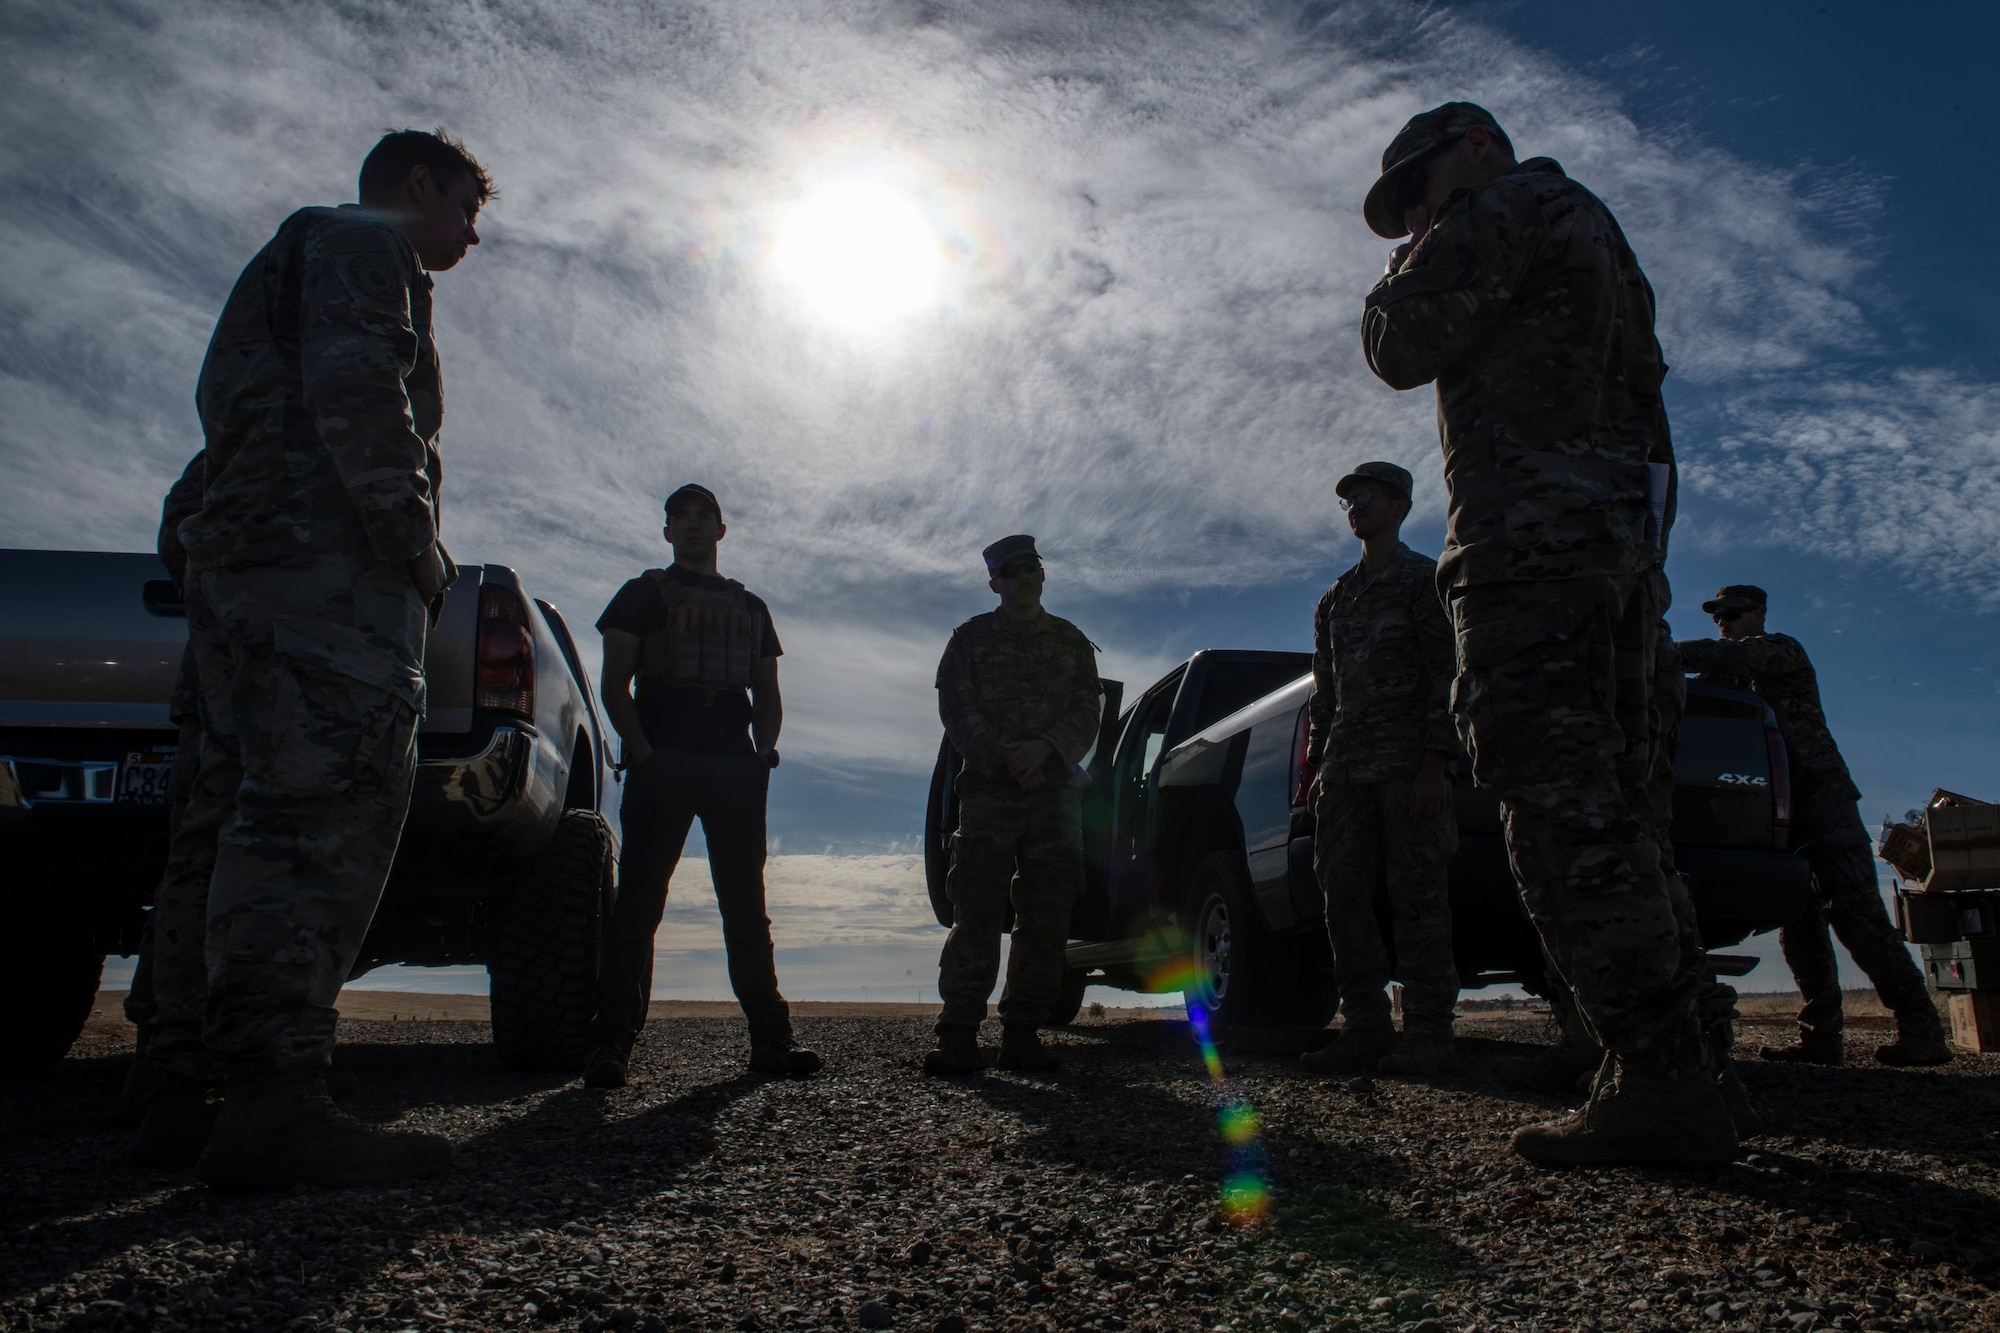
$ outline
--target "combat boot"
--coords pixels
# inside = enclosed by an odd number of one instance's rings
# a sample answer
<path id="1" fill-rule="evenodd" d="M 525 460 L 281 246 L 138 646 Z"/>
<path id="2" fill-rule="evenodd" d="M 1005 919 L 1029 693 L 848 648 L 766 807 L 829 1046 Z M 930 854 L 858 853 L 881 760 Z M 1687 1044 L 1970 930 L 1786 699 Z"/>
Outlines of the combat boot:
<path id="1" fill-rule="evenodd" d="M 1316 1050 L 1305 1051 L 1299 1058 L 1300 1067 L 1310 1073 L 1327 1076 L 1374 1072 L 1380 1061 L 1395 1048 L 1397 1038 L 1393 1029 L 1343 1027 L 1337 1031 L 1332 1041 Z"/>
<path id="2" fill-rule="evenodd" d="M 1455 1072 L 1462 1068 L 1451 1036 L 1410 1035 L 1406 1032 L 1393 1050 L 1378 1060 L 1377 1071 L 1384 1074 L 1420 1077 L 1427 1077 L 1443 1072 Z"/>
<path id="3" fill-rule="evenodd" d="M 1060 1066 L 1059 1060 L 1041 1044 L 1037 1025 L 1024 1023 L 1005 1023 L 1003 1027 L 1002 1043 L 996 1064 L 999 1068 L 1016 1072 L 1043 1073 L 1056 1071 Z"/>
<path id="4" fill-rule="evenodd" d="M 1559 1120 L 1525 1126 L 1515 1132 L 1510 1143 L 1516 1153 L 1541 1166 L 1662 1165 L 1694 1168 L 1724 1166 L 1738 1155 L 1738 1140 L 1727 1109 L 1708 1069 L 1697 1062 L 1670 1069 L 1657 1059 L 1606 1056 L 1588 1103 Z"/>
<path id="5" fill-rule="evenodd" d="M 1952 1061 L 1953 1053 L 1946 1039 L 1942 1024 L 1935 1009 L 1926 1001 L 1920 1007 L 1897 1013 L 1898 1034 L 1896 1042 L 1876 1047 L 1875 1057 L 1878 1062 L 1897 1067 L 1941 1065 Z"/>
<path id="6" fill-rule="evenodd" d="M 1836 1068 L 1844 1063 L 1844 1041 L 1838 1032 L 1831 1033 L 1821 1032 L 1802 1032 L 1799 1040 L 1795 1045 L 1782 1047 L 1765 1046 L 1759 1051 L 1763 1059 L 1770 1062 L 1810 1064 Z"/>
<path id="7" fill-rule="evenodd" d="M 384 1184 L 433 1176 L 451 1169 L 454 1151 L 449 1141 L 433 1134 L 380 1132 L 366 1127 L 338 1109 L 326 1092 L 323 1077 L 313 1074 L 233 1081 L 223 1087 L 220 1115 L 196 1166 L 196 1175 L 213 1188 L 235 1192 L 309 1185 L 334 1187 Z"/>
<path id="8" fill-rule="evenodd" d="M 138 1128 L 143 1124 L 155 1099 L 174 1075 L 164 1066 L 144 1055 L 134 1059 L 122 1088 L 113 1116 L 119 1125 L 129 1128 Z"/>
<path id="9" fill-rule="evenodd" d="M 813 1051 L 788 1044 L 753 1047 L 747 1066 L 754 1072 L 783 1076 L 804 1077 L 817 1073 L 822 1065 L 820 1057 Z"/>
<path id="10" fill-rule="evenodd" d="M 1724 1102 L 1739 1141 L 1761 1136 L 1764 1132 L 1765 1126 L 1732 1060 L 1725 1058 L 1715 1078 L 1715 1085 Z"/>
<path id="11" fill-rule="evenodd" d="M 1530 1056 L 1506 1057 L 1494 1063 L 1493 1074 L 1502 1084 L 1519 1091 L 1549 1095 L 1571 1095 L 1588 1087 L 1588 1081 L 1602 1063 L 1603 1053 L 1600 1049 L 1564 1042 L 1542 1048 Z"/>
<path id="12" fill-rule="evenodd" d="M 193 1165 L 206 1147 L 220 1110 L 219 1100 L 212 1096 L 208 1080 L 200 1080 L 168 1071 L 155 1087 L 144 1114 L 132 1159 L 135 1166 L 178 1169 Z"/>
<path id="13" fill-rule="evenodd" d="M 938 1031 L 936 1048 L 925 1055 L 923 1062 L 924 1071 L 929 1075 L 946 1076 L 981 1073 L 987 1066 L 987 1057 L 977 1045 L 977 1028 L 951 1027 Z"/>
<path id="14" fill-rule="evenodd" d="M 582 1077 L 583 1087 L 599 1089 L 612 1089 L 626 1087 L 629 1057 L 625 1048 L 604 1044 L 594 1049 L 587 1059 Z"/>

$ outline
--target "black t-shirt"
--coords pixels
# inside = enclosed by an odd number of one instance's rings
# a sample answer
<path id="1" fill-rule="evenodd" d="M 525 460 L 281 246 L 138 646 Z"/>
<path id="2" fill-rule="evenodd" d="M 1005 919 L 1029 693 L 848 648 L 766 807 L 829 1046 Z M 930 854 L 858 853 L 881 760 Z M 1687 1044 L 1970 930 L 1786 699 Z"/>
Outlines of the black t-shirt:
<path id="1" fill-rule="evenodd" d="M 641 677 L 636 683 L 635 697 L 646 739 L 657 748 L 713 756 L 740 755 L 755 751 L 750 732 L 752 705 L 747 688 L 659 687 Z M 600 633 L 615 629 L 641 638 L 665 627 L 668 606 L 651 579 L 641 576 L 624 584 L 595 624 Z M 754 613 L 763 620 L 758 658 L 773 658 L 783 654 L 768 608 L 760 598 L 745 593 Z M 667 573 L 689 587 L 713 590 L 726 590 L 729 580 L 669 566 Z"/>

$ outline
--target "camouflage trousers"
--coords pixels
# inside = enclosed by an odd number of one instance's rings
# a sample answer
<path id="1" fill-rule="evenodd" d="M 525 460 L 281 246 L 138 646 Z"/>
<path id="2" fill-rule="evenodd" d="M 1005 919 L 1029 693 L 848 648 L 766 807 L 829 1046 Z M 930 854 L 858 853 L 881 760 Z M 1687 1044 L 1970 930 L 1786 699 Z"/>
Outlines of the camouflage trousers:
<path id="1" fill-rule="evenodd" d="M 1659 619 L 1655 636 L 1652 698 L 1658 741 L 1647 749 L 1648 774 L 1641 792 L 1641 816 L 1651 830 L 1660 854 L 1661 871 L 1672 902 L 1681 966 L 1698 977 L 1697 1014 L 1712 1053 L 1725 1058 L 1733 1045 L 1737 991 L 1717 978 L 1707 961 L 1696 909 L 1684 879 L 1677 872 L 1671 834 L 1680 728 L 1686 706 L 1687 684 L 1683 663 L 1664 615 L 1671 599 L 1664 575 L 1656 571 L 1648 579 Z M 1556 979 L 1549 997 L 1565 1045 L 1594 1050 L 1602 1049 L 1581 1018 L 1573 995 L 1562 984 L 1551 959 L 1551 971 Z M 1621 762 L 1635 771 L 1641 759 L 1635 749 Z M 1638 745 L 1636 738 L 1628 738 L 1628 748 Z"/>
<path id="2" fill-rule="evenodd" d="M 136 1028 L 135 1051 L 141 1059 L 148 1057 L 160 1024 L 160 992 L 164 990 L 170 1001 L 199 1015 L 206 993 L 206 974 L 202 943 L 206 927 L 206 872 L 198 877 L 198 894 L 167 886 L 188 884 L 191 877 L 184 871 L 166 878 L 142 927 L 136 964 L 123 1012 Z M 202 742 L 200 680 L 191 643 L 183 652 L 171 698 L 170 717 L 179 730 L 167 790 L 169 843 L 174 846 L 200 769 Z M 167 940 L 163 978 L 158 940 Z M 203 864 L 212 868 L 212 843 Z"/>
<path id="3" fill-rule="evenodd" d="M 1592 1036 L 1618 1054 L 1668 1056 L 1693 1036 L 1698 977 L 1690 967 L 1647 796 L 1663 741 L 1654 697 L 1658 603 L 1664 580 L 1655 577 L 1577 579 L 1479 585 L 1456 590 L 1451 604 L 1460 660 L 1452 701 L 1477 783 L 1499 795 L 1510 860 L 1526 909 Z"/>
<path id="4" fill-rule="evenodd" d="M 1886 911 L 1878 884 L 1872 843 L 1856 807 L 1850 803 L 1828 810 L 1801 814 L 1793 825 L 1793 836 L 1812 868 L 1817 900 L 1801 917 L 1785 925 L 1779 934 L 1783 955 L 1804 1000 L 1798 1020 L 1802 1035 L 1840 1035 L 1844 1026 L 1840 981 L 1829 926 L 1865 973 L 1887 1007 L 1900 1016 L 1932 1008 L 1926 983 Z"/>
<path id="5" fill-rule="evenodd" d="M 997 1010 L 1004 1024 L 1045 1023 L 1060 994 L 1071 910 L 1084 885 L 1080 791 L 1068 786 L 1019 791 L 960 778 L 959 822 L 953 837 L 946 892 L 953 907 L 953 924 L 940 956 L 939 992 L 943 1005 L 936 1031 L 978 1027 L 999 972 L 1000 938 L 1010 902 L 1015 912 L 1007 979 Z"/>
<path id="6" fill-rule="evenodd" d="M 157 1017 L 148 1055 L 180 1073 L 227 1078 L 323 1067 L 331 1055 L 337 1019 L 334 1003 L 361 948 L 399 841 L 414 772 L 416 728 L 422 711 L 426 610 L 406 574 L 355 556 L 325 555 L 189 573 L 187 593 L 191 655 L 200 688 L 199 757 L 185 807 L 172 830 L 168 867 L 157 898 L 152 971 Z"/>
<path id="7" fill-rule="evenodd" d="M 1442 813 L 1422 821 L 1411 816 L 1412 780 L 1404 779 L 1371 783 L 1325 785 L 1316 813 L 1315 870 L 1323 893 L 1340 1010 L 1350 1028 L 1384 1029 L 1391 1024 L 1390 1004 L 1384 989 L 1391 978 L 1389 955 L 1384 946 L 1384 925 L 1391 924 L 1395 955 L 1394 977 L 1403 985 L 1404 1030 L 1407 1034 L 1449 1038 L 1460 984 L 1455 968 L 1446 870 L 1458 846 L 1457 822 L 1448 794 Z M 1390 924 L 1377 917 L 1377 878 L 1386 879 Z"/>

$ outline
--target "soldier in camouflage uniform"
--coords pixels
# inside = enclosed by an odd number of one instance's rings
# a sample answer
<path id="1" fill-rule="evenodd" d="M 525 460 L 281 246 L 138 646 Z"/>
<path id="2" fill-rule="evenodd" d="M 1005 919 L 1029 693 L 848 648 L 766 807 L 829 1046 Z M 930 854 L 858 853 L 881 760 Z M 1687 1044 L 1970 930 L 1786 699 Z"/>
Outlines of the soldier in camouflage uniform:
<path id="1" fill-rule="evenodd" d="M 1385 239 L 1411 234 L 1365 302 L 1361 338 L 1371 369 L 1398 390 L 1436 382 L 1450 512 L 1437 580 L 1451 610 L 1459 652 L 1453 704 L 1478 784 L 1498 791 L 1511 863 L 1524 903 L 1590 1031 L 1611 1052 L 1588 1105 L 1565 1119 L 1516 1131 L 1515 1150 L 1545 1165 L 1652 1161 L 1696 1166 L 1730 1161 L 1738 1142 L 1710 1070 L 1695 1011 L 1699 978 L 1682 954 L 1680 928 L 1643 797 L 1662 740 L 1653 692 L 1661 550 L 1672 507 L 1672 448 L 1659 388 L 1666 371 L 1655 336 L 1652 290 L 1608 208 L 1546 157 L 1520 163 L 1493 116 L 1471 103 L 1451 103 L 1415 117 L 1391 142 L 1363 215 Z"/>
<path id="2" fill-rule="evenodd" d="M 1422 1076 L 1459 1067 L 1451 1034 L 1459 982 L 1455 968 L 1446 870 L 1459 842 L 1451 789 L 1451 764 L 1459 746 L 1448 702 L 1455 661 L 1452 628 L 1436 590 L 1436 564 L 1398 539 L 1411 504 L 1412 476 L 1394 463 L 1372 462 L 1360 465 L 1334 487 L 1365 556 L 1328 589 L 1316 606 L 1308 762 L 1315 766 L 1315 867 L 1322 890 L 1344 1025 L 1332 1044 L 1301 1056 L 1302 1066 L 1324 1074 L 1362 1068 Z M 1391 975 L 1374 900 L 1378 874 L 1385 874 L 1393 923 L 1397 978 L 1403 985 L 1403 1031 L 1398 1042 L 1385 989 Z"/>
<path id="3" fill-rule="evenodd" d="M 974 1072 L 986 1064 L 975 1038 L 999 970 L 1000 936 L 1010 898 L 1015 915 L 1007 982 L 998 1006 L 1004 1030 L 998 1065 L 1027 1072 L 1057 1067 L 1037 1036 L 1060 992 L 1071 909 L 1084 884 L 1080 787 L 1075 770 L 1098 734 L 1100 688 L 1093 645 L 1076 627 L 1042 609 L 1043 567 L 1032 537 L 1018 534 L 994 542 L 983 553 L 1000 606 L 957 627 L 938 668 L 936 683 L 944 731 L 965 762 L 955 784 L 960 803 L 946 888 L 955 918 L 940 959 L 937 1047 L 925 1057 L 925 1070 L 936 1075 Z"/>
<path id="4" fill-rule="evenodd" d="M 429 1175 L 450 1167 L 450 1143 L 435 1136 L 373 1133 L 333 1108 L 323 1082 L 338 1019 L 333 1003 L 361 946 L 398 844 L 413 777 L 427 625 L 455 571 L 438 540 L 440 372 L 431 326 L 431 272 L 454 266 L 479 239 L 473 222 L 492 185 L 463 147 L 442 136 L 406 130 L 383 138 L 361 167 L 359 205 L 294 212 L 238 279 L 212 336 L 196 393 L 206 444 L 201 507 L 181 523 L 190 642 L 203 736 L 198 771 L 170 853 L 170 875 L 192 894 L 208 860 L 201 1010 L 165 995 L 150 1054 L 175 1073 L 141 1126 L 141 1148 L 155 1160 L 198 1151 L 197 1173 L 214 1186 L 237 1189 L 375 1182 Z M 180 929 L 156 935 L 155 978 L 181 974 L 197 942 Z"/>
<path id="5" fill-rule="evenodd" d="M 1766 631 L 1767 597 L 1761 587 L 1731 584 L 1702 606 L 1717 623 L 1720 640 L 1686 640 L 1677 645 L 1687 668 L 1714 679 L 1752 689 L 1772 707 L 1789 756 L 1793 796 L 1792 837 L 1812 867 L 1818 902 L 1780 931 L 1781 947 L 1805 1002 L 1799 1016 L 1800 1040 L 1795 1046 L 1763 1049 L 1765 1059 L 1836 1065 L 1844 1059 L 1842 996 L 1828 922 L 1897 1018 L 1898 1040 L 1876 1048 L 1876 1059 L 1890 1065 L 1936 1065 L 1953 1058 L 1924 980 L 1885 911 L 1874 867 L 1873 846 L 1856 806 L 1860 795 L 1827 726 L 1812 664 L 1797 639 Z"/>
<path id="6" fill-rule="evenodd" d="M 135 1058 L 118 1105 L 120 1122 L 137 1127 L 170 1075 L 149 1049 L 160 1028 L 160 1006 L 186 1005 L 192 1017 L 175 1024 L 179 1031 L 198 1034 L 206 981 L 200 941 L 204 938 L 208 869 L 212 861 L 212 844 L 196 875 L 178 874 L 171 863 L 142 929 L 136 965 L 123 1012 L 136 1029 Z M 167 793 L 170 844 L 176 837 L 199 767 L 202 732 L 199 713 L 200 691 L 191 644 L 183 653 L 170 700 L 169 717 L 179 732 Z M 197 452 L 166 494 L 155 548 L 176 590 L 185 596 L 186 555 L 178 534 L 179 524 L 200 509 L 206 452 Z M 168 973 L 158 974 L 155 939 L 163 930 L 170 940 Z M 184 852 L 198 844 L 182 838 L 175 846 Z"/>
<path id="7" fill-rule="evenodd" d="M 1675 863 L 1671 831 L 1680 727 L 1686 704 L 1686 675 L 1668 623 L 1662 616 L 1655 634 L 1654 701 L 1662 743 L 1653 748 L 1653 766 L 1640 800 L 1661 852 L 1661 870 L 1673 901 L 1682 963 L 1702 978 L 1696 1009 L 1718 1085 L 1740 1140 L 1762 1133 L 1762 1120 L 1737 1073 L 1733 1059 L 1737 991 L 1719 979 L 1708 962 L 1692 897 Z M 1560 1030 L 1558 1043 L 1531 1056 L 1496 1061 L 1495 1072 L 1503 1083 L 1531 1091 L 1568 1093 L 1601 1065 L 1605 1052 L 1582 1018 L 1568 989 L 1556 984 L 1548 994 Z M 1656 601 L 1664 609 L 1672 600 L 1663 575 L 1657 580 Z"/>

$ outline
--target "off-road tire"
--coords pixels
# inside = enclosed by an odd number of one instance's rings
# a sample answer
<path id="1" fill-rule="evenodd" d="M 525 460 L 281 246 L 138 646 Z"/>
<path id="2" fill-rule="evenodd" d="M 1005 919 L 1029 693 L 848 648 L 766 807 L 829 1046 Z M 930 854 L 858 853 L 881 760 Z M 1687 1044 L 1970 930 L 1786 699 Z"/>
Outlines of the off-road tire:
<path id="1" fill-rule="evenodd" d="M 0 1075 L 23 1075 L 44 1072 L 62 1060 L 89 1018 L 101 979 L 104 956 L 93 938 L 89 923 L 63 904 L 41 896 L 47 891 L 38 875 L 13 879 L 14 891 L 25 896 L 0 903 L 0 1011 L 9 1017 L 0 1026 Z"/>
<path id="2" fill-rule="evenodd" d="M 1088 985 L 1088 972 L 1078 968 L 1066 968 L 1057 998 L 1051 1008 L 1046 1022 L 1047 1026 L 1067 1026 L 1074 1023 L 1082 1007 L 1085 991 Z"/>
<path id="3" fill-rule="evenodd" d="M 614 896 L 612 836 L 603 816 L 586 810 L 565 810 L 550 840 L 517 877 L 510 899 L 493 914 L 487 946 L 492 1034 L 495 1052 L 503 1064 L 513 1069 L 573 1071 L 581 1068 L 586 1057 L 604 934 Z"/>
<path id="4" fill-rule="evenodd" d="M 1195 980 L 1183 993 L 1188 1003 L 1206 1010 L 1211 1028 L 1218 1035 L 1233 1026 L 1282 1026 L 1282 1005 L 1291 969 L 1291 949 L 1267 930 L 1241 853 L 1227 850 L 1210 853 L 1198 866 L 1192 878 L 1184 920 L 1189 933 L 1188 954 Z"/>

